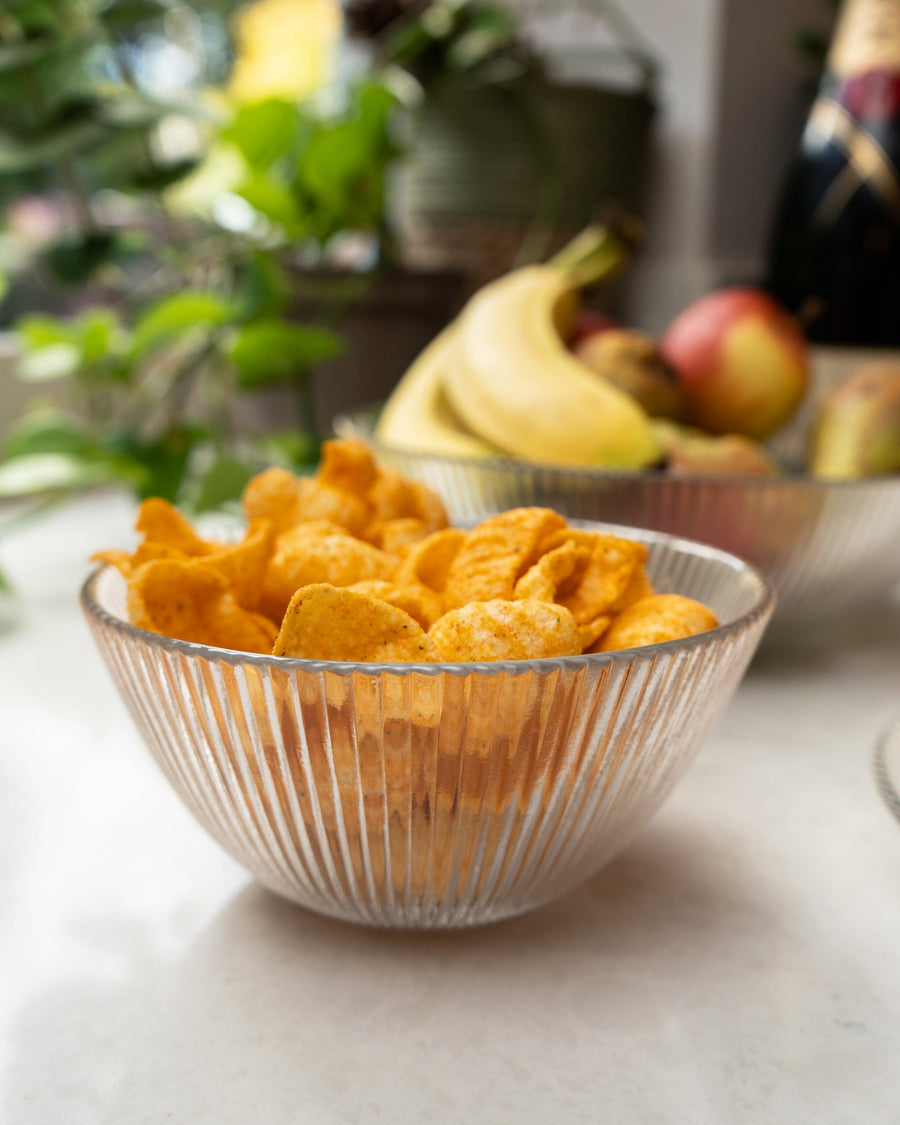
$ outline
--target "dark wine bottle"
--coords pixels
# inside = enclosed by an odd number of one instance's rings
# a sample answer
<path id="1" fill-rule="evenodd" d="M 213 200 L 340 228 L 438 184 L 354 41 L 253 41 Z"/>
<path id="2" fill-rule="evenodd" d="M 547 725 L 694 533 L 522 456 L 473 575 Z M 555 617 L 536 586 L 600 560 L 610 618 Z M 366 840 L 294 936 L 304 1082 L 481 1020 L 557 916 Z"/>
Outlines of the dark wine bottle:
<path id="1" fill-rule="evenodd" d="M 775 221 L 768 266 L 768 287 L 774 296 L 799 317 L 810 339 L 820 343 L 865 347 L 900 347 L 900 0 L 846 0 L 839 15 L 824 75 L 804 129 L 799 156 L 790 172 Z"/>

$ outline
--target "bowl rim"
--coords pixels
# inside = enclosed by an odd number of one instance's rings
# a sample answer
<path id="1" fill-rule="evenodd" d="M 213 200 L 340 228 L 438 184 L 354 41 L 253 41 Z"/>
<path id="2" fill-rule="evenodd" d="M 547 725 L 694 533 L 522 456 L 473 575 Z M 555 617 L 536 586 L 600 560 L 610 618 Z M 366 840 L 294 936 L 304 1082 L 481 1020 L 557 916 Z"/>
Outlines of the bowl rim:
<path id="1" fill-rule="evenodd" d="M 341 438 L 354 438 L 366 442 L 378 454 L 417 459 L 434 464 L 447 464 L 480 471 L 493 472 L 500 471 L 522 475 L 529 473 L 542 473 L 559 476 L 577 476 L 586 482 L 658 483 L 673 487 L 680 485 L 707 485 L 716 487 L 777 488 L 786 490 L 799 488 L 853 490 L 900 487 L 900 474 L 896 473 L 853 479 L 827 478 L 791 471 L 776 475 L 725 473 L 690 473 L 668 474 L 651 470 L 625 470 L 548 462 L 532 462 L 501 454 L 493 458 L 480 458 L 455 454 L 434 453 L 402 448 L 379 439 L 366 419 L 372 419 L 384 404 L 379 402 L 359 406 L 339 412 L 333 417 L 332 428 Z"/>
<path id="2" fill-rule="evenodd" d="M 80 590 L 80 602 L 86 617 L 133 641 L 169 652 L 235 666 L 242 665 L 285 671 L 301 670 L 317 674 L 327 671 L 339 674 L 454 675 L 548 672 L 632 661 L 636 659 L 652 660 L 658 655 L 713 645 L 726 638 L 740 634 L 760 621 L 767 622 L 775 609 L 776 595 L 774 584 L 755 567 L 736 555 L 694 540 L 661 532 L 598 521 L 571 520 L 573 526 L 608 529 L 638 537 L 643 542 L 664 544 L 686 554 L 725 564 L 737 573 L 749 575 L 756 584 L 756 598 L 749 608 L 733 620 L 689 637 L 611 652 L 520 660 L 418 663 L 408 662 L 363 662 L 316 660 L 244 652 L 180 640 L 140 628 L 112 613 L 100 604 L 96 589 L 102 574 L 115 569 L 110 563 L 98 566 L 86 578 Z"/>

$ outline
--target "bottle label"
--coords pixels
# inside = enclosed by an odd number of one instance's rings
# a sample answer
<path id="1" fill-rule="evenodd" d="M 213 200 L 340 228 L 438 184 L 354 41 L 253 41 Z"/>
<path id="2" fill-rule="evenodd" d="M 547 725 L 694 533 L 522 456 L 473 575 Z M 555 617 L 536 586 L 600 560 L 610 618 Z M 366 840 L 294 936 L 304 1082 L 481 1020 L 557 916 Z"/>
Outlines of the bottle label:
<path id="1" fill-rule="evenodd" d="M 900 174 L 877 137 L 858 122 L 845 107 L 831 97 L 820 97 L 816 102 L 808 120 L 803 142 L 808 152 L 821 151 L 829 145 L 842 154 L 846 162 L 822 196 L 815 210 L 815 220 L 825 226 L 831 226 L 861 185 L 866 185 L 882 202 L 900 225 Z"/>
<path id="2" fill-rule="evenodd" d="M 896 0 L 845 0 L 827 63 L 828 70 L 842 78 L 850 78 L 868 71 L 877 70 L 900 73 L 900 2 Z"/>

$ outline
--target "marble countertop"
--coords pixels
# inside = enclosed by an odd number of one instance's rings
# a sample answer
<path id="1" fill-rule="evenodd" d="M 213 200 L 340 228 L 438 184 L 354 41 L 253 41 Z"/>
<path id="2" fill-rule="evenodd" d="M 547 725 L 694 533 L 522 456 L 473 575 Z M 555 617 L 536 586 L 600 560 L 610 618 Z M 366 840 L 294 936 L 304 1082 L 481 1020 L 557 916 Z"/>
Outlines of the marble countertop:
<path id="1" fill-rule="evenodd" d="M 409 935 L 360 929 L 308 914 L 261 889 L 195 824 L 144 750 L 95 650 L 75 600 L 89 550 L 127 542 L 132 511 L 124 499 L 103 495 L 69 507 L 0 546 L 0 560 L 20 588 L 0 640 L 0 1121 L 23 1125 L 425 1122 L 609 1122 L 687 1125 L 900 1122 L 900 829 L 878 796 L 870 769 L 874 740 L 900 706 L 900 601 L 764 647 L 718 728 L 663 809 L 629 849 L 580 889 L 534 914 L 477 931 Z"/>

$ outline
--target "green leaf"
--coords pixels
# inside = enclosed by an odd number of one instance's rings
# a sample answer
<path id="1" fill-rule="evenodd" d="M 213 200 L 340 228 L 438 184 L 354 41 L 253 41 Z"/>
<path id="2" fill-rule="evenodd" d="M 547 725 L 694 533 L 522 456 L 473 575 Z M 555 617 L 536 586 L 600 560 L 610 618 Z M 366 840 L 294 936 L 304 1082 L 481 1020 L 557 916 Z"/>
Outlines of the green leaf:
<path id="1" fill-rule="evenodd" d="M 14 424 L 7 434 L 3 446 L 3 459 L 8 460 L 40 453 L 62 453 L 85 457 L 97 457 L 98 450 L 93 438 L 85 432 L 83 424 L 76 418 L 56 409 L 44 407 L 25 415 Z"/>
<path id="2" fill-rule="evenodd" d="M 82 360 L 80 350 L 72 343 L 56 343 L 40 348 L 28 351 L 20 358 L 16 370 L 17 377 L 24 382 L 44 382 L 65 378 L 74 374 L 79 370 Z"/>
<path id="3" fill-rule="evenodd" d="M 239 299 L 239 314 L 242 319 L 251 319 L 263 316 L 272 316 L 282 313 L 289 305 L 291 294 L 291 282 L 286 272 L 272 253 L 264 251 L 257 251 L 247 264 Z"/>
<path id="4" fill-rule="evenodd" d="M 206 431 L 199 427 L 180 426 L 172 429 L 160 439 L 146 441 L 131 434 L 123 434 L 111 440 L 119 454 L 142 468 L 142 475 L 135 482 L 139 498 L 143 499 L 151 496 L 158 496 L 176 503 L 187 473 L 190 458 L 197 444 L 207 436 Z"/>
<path id="5" fill-rule="evenodd" d="M 252 389 L 290 380 L 302 375 L 313 365 L 337 356 L 344 349 L 340 336 L 324 329 L 291 324 L 276 320 L 260 320 L 245 326 L 237 335 L 230 349 L 230 356 L 238 370 L 238 383 L 242 389 Z"/>
<path id="6" fill-rule="evenodd" d="M 59 411 L 49 408 L 43 408 L 18 420 L 7 434 L 3 446 L 3 460 L 9 460 L 37 453 L 63 453 L 82 454 L 91 442 L 78 422 Z"/>
<path id="7" fill-rule="evenodd" d="M 286 100 L 274 98 L 240 108 L 232 121 L 223 131 L 223 137 L 237 147 L 249 165 L 255 169 L 266 169 L 288 152 L 294 142 L 298 124 L 298 115 L 296 107 Z"/>
<path id="8" fill-rule="evenodd" d="M 289 469 L 314 465 L 318 462 L 320 454 L 320 444 L 315 435 L 303 429 L 290 429 L 292 430 L 270 432 L 262 436 L 256 443 L 263 460 Z"/>
<path id="9" fill-rule="evenodd" d="M 187 290 L 162 299 L 153 305 L 138 318 L 134 326 L 133 354 L 136 358 L 145 355 L 155 347 L 194 328 L 212 328 L 227 323 L 234 314 L 233 306 L 223 298 L 212 293 L 196 290 Z"/>
<path id="10" fill-rule="evenodd" d="M 239 498 L 245 486 L 256 470 L 235 458 L 220 454 L 202 478 L 194 507 L 198 513 L 217 509 L 229 501 Z"/>
<path id="11" fill-rule="evenodd" d="M 97 308 L 85 312 L 73 323 L 84 362 L 88 364 L 96 363 L 115 349 L 116 336 L 120 334 L 120 325 L 114 314 L 107 309 Z"/>
<path id="12" fill-rule="evenodd" d="M 19 318 L 15 325 L 15 329 L 23 346 L 27 348 L 41 348 L 60 343 L 73 343 L 73 334 L 69 322 L 49 316 L 40 314 L 34 314 Z"/>
<path id="13" fill-rule="evenodd" d="M 109 464 L 83 459 L 71 454 L 48 453 L 29 455 L 9 460 L 0 465 L 0 499 L 49 491 L 75 489 L 115 480 L 117 475 L 113 467 Z"/>
<path id="14" fill-rule="evenodd" d="M 359 143 L 359 130 L 355 122 L 347 121 L 320 128 L 310 138 L 304 152 L 299 170 L 304 184 L 316 199 L 335 212 L 343 209 L 353 179 L 365 169 L 368 155 L 367 146 Z"/>
<path id="15" fill-rule="evenodd" d="M 53 53 L 58 47 L 57 39 L 49 36 L 29 39 L 16 43 L 6 43 L 0 44 L 0 75 L 32 64 Z"/>
<path id="16" fill-rule="evenodd" d="M 289 189 L 265 173 L 257 172 L 248 177 L 235 192 L 245 199 L 256 211 L 285 229 L 288 234 L 295 236 L 302 230 L 301 216 L 297 201 Z"/>

